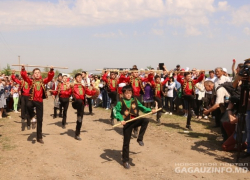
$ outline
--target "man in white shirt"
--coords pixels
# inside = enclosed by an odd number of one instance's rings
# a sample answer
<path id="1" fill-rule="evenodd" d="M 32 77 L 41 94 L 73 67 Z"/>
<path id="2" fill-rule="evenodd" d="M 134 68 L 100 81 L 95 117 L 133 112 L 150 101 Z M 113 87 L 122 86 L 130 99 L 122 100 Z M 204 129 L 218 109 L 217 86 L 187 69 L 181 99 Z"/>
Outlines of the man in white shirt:
<path id="1" fill-rule="evenodd" d="M 220 122 L 221 116 L 220 108 L 220 104 L 224 104 L 224 99 L 226 96 L 229 100 L 230 95 L 226 89 L 222 86 L 218 88 L 217 87 L 216 94 L 216 99 L 215 103 L 212 107 L 208 109 L 204 109 L 203 113 L 206 115 L 208 115 L 210 113 L 219 109 L 219 113 L 220 112 L 218 120 L 216 118 L 216 126 L 219 127 L 220 125 L 221 129 L 222 135 L 224 139 L 224 142 L 227 138 L 227 134 L 226 134 L 224 129 Z M 215 83 L 211 81 L 205 81 L 204 85 L 206 90 L 208 91 L 212 91 L 214 89 Z"/>
<path id="2" fill-rule="evenodd" d="M 205 94 L 205 99 L 204 106 L 207 110 L 208 108 L 208 107 L 212 105 L 212 100 L 213 98 L 212 91 L 206 91 Z M 206 78 L 205 81 L 210 81 L 214 82 L 216 78 L 213 70 L 212 70 L 210 71 L 209 72 L 209 77 Z M 207 119 L 208 117 L 206 116 L 203 118 Z"/>
<path id="3" fill-rule="evenodd" d="M 221 67 L 217 67 L 215 70 L 216 77 L 217 77 L 214 82 L 215 84 L 215 89 L 220 85 L 224 83 L 225 82 L 231 82 L 231 80 L 222 74 L 225 74 L 223 73 L 223 69 Z"/>

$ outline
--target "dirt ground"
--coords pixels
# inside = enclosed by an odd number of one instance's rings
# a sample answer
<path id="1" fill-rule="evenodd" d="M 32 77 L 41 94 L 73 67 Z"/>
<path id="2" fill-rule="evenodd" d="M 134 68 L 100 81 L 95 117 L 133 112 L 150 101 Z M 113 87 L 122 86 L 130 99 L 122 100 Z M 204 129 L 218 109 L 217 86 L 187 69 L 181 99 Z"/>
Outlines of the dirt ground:
<path id="1" fill-rule="evenodd" d="M 162 125 L 158 126 L 153 119 L 157 118 L 153 115 L 149 115 L 150 122 L 144 138 L 145 147 L 139 146 L 135 138 L 131 139 L 130 148 L 130 159 L 131 168 L 127 170 L 123 168 L 121 158 L 121 150 L 123 141 L 122 130 L 122 126 L 112 129 L 109 118 L 110 111 L 99 108 L 94 108 L 94 116 L 86 115 L 84 117 L 81 135 L 82 141 L 78 141 L 74 139 L 74 132 L 76 124 L 76 115 L 70 104 L 68 112 L 68 116 L 66 129 L 62 129 L 61 124 L 61 118 L 53 119 L 51 115 L 53 111 L 53 103 L 51 97 L 44 101 L 43 137 L 45 144 L 36 143 L 36 129 L 21 131 L 22 122 L 21 124 L 20 114 L 10 113 L 11 118 L 5 118 L 0 120 L 0 180 L 7 180 L 11 179 L 18 180 L 23 180 L 36 179 L 40 180 L 89 179 L 151 179 L 212 179 L 216 178 L 221 179 L 250 179 L 249 172 L 245 173 L 232 173 L 228 172 L 218 173 L 178 173 L 175 168 L 187 168 L 193 166 L 198 167 L 189 163 L 200 163 L 199 167 L 214 165 L 218 167 L 226 166 L 236 168 L 237 166 L 224 163 L 235 163 L 235 153 L 221 151 L 221 147 L 219 129 L 211 128 L 214 124 L 213 120 L 202 120 L 192 119 L 192 127 L 194 131 L 187 133 L 185 128 L 186 118 L 174 115 L 173 116 L 165 115 L 161 119 Z M 246 163 L 250 162 L 250 158 L 239 161 Z M 85 112 L 88 112 L 88 108 L 85 108 Z"/>

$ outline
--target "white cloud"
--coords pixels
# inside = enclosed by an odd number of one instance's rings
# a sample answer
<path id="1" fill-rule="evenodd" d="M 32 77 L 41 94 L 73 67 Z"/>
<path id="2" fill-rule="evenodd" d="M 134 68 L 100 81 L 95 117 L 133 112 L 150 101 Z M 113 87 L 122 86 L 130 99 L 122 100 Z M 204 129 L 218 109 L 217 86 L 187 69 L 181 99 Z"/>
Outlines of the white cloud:
<path id="1" fill-rule="evenodd" d="M 152 33 L 158 36 L 162 36 L 164 34 L 164 30 L 162 29 L 152 29 Z"/>
<path id="2" fill-rule="evenodd" d="M 65 0 L 61 0 L 57 3 L 43 2 L 33 2 L 25 0 L 20 1 L 14 0 L 0 1 L 0 28 L 3 30 L 29 29 L 50 26 L 93 26 L 113 23 L 132 22 L 149 18 L 160 18 L 169 17 L 171 21 L 178 21 L 169 24 L 175 24 L 178 26 L 184 22 L 185 26 L 208 25 L 209 23 L 207 16 L 215 11 L 213 4 L 214 0 L 168 0 L 165 2 L 162 0 L 109 0 L 102 1 L 98 0 L 77 0 L 73 1 Z"/>
<path id="3" fill-rule="evenodd" d="M 232 24 L 238 25 L 246 23 L 250 23 L 250 5 L 246 5 L 244 6 L 243 6 L 236 10 L 232 13 Z"/>
<path id="4" fill-rule="evenodd" d="M 104 33 L 97 33 L 93 35 L 94 37 L 101 38 L 110 38 L 121 37 L 125 37 L 125 34 L 120 30 L 116 33 L 112 32 Z"/>
<path id="5" fill-rule="evenodd" d="M 250 36 L 250 28 L 246 27 L 245 27 L 243 31 L 246 35 Z"/>
<path id="6" fill-rule="evenodd" d="M 226 11 L 231 7 L 229 6 L 227 1 L 221 1 L 219 2 L 218 3 L 218 10 L 225 11 Z"/>
<path id="7" fill-rule="evenodd" d="M 187 27 L 186 30 L 186 35 L 191 36 L 197 36 L 202 34 L 197 28 L 190 26 L 192 27 Z"/>

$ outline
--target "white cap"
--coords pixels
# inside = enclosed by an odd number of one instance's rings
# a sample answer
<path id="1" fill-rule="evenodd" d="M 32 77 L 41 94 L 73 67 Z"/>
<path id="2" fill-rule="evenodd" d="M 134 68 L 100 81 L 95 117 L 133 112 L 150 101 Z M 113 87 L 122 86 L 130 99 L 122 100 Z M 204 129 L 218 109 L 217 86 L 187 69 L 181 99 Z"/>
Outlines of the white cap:
<path id="1" fill-rule="evenodd" d="M 186 66 L 185 71 L 189 71 L 189 67 L 187 67 Z"/>
<path id="2" fill-rule="evenodd" d="M 226 68 L 222 68 L 223 71 L 227 73 L 227 69 Z"/>

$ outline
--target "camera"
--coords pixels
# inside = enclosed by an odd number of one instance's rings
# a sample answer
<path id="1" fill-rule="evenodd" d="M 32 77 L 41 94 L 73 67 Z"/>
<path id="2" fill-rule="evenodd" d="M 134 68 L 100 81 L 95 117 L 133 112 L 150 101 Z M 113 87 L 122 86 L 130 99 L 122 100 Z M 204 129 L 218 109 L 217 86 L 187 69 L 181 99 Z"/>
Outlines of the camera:
<path id="1" fill-rule="evenodd" d="M 244 64 L 242 68 L 239 73 L 239 76 L 245 77 L 249 77 L 250 75 L 250 58 L 248 59 L 246 59 Z"/>
<path id="2" fill-rule="evenodd" d="M 249 77 L 250 75 L 250 65 L 248 65 L 244 64 L 243 68 L 240 70 L 239 75 L 240 76 L 245 77 Z"/>

